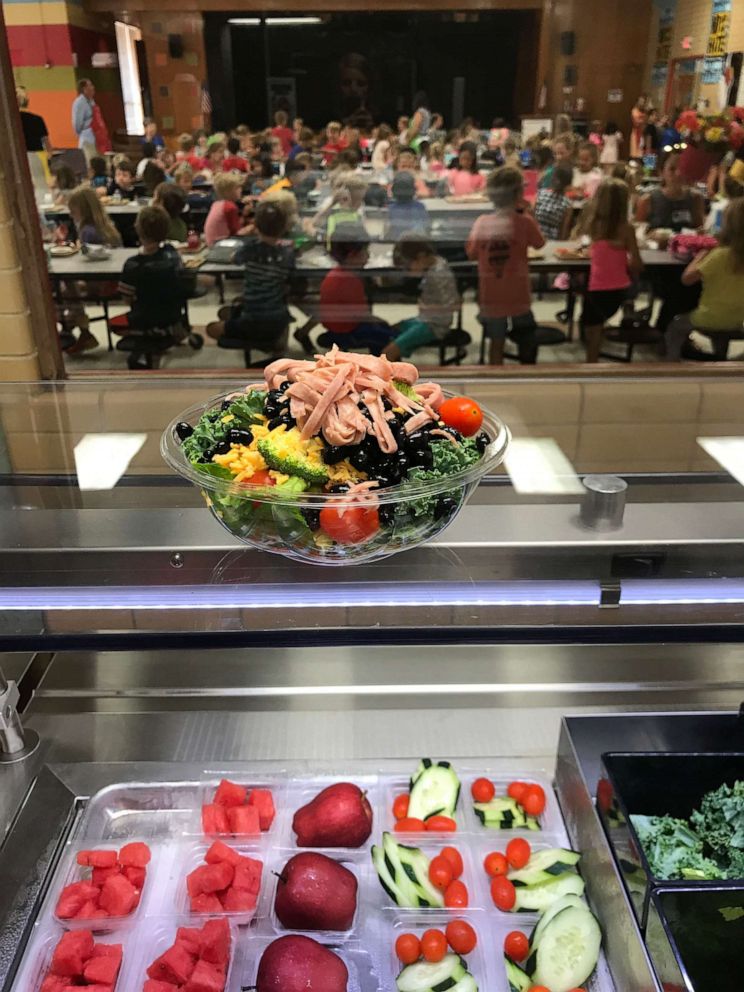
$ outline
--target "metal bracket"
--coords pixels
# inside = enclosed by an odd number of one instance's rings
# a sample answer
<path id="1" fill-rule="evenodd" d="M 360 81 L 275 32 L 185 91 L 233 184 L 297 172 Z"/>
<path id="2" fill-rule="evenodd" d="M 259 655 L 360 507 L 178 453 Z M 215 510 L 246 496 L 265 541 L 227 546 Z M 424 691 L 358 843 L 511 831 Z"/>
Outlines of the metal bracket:
<path id="1" fill-rule="evenodd" d="M 32 730 L 25 733 L 18 712 L 18 704 L 20 695 L 17 684 L 13 681 L 6 682 L 0 670 L 0 763 L 14 762 L 23 759 L 37 749 L 39 742 L 38 736 Z"/>
<path id="2" fill-rule="evenodd" d="M 600 600 L 599 605 L 600 609 L 607 608 L 619 608 L 621 596 L 621 583 L 618 581 L 604 581 L 600 583 Z"/>

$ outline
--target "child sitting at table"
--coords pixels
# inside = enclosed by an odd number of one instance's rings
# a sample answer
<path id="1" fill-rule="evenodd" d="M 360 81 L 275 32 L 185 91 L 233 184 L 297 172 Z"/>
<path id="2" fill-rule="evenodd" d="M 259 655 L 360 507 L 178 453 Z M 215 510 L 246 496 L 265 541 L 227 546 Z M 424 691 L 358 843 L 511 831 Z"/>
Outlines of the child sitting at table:
<path id="1" fill-rule="evenodd" d="M 107 191 L 109 196 L 117 197 L 131 201 L 136 197 L 134 168 L 129 160 L 121 160 L 115 167 L 114 178 L 109 184 Z"/>
<path id="2" fill-rule="evenodd" d="M 457 196 L 469 195 L 483 191 L 485 187 L 485 177 L 478 171 L 477 156 L 477 147 L 473 142 L 465 141 L 460 146 L 457 161 L 447 174 L 448 185 L 450 194 Z"/>
<path id="3" fill-rule="evenodd" d="M 150 330 L 170 328 L 180 323 L 184 298 L 183 267 L 180 255 L 172 245 L 162 243 L 167 240 L 169 217 L 161 207 L 149 206 L 139 212 L 135 227 L 141 246 L 140 251 L 125 262 L 118 290 L 130 303 L 130 312 L 110 319 L 111 330 L 122 335 Z"/>
<path id="4" fill-rule="evenodd" d="M 196 181 L 208 182 L 212 182 L 216 175 L 224 171 L 224 162 L 226 149 L 224 144 L 220 142 L 214 142 L 209 147 L 202 166 L 198 171 L 196 177 Z"/>
<path id="5" fill-rule="evenodd" d="M 336 121 L 332 121 L 327 124 L 325 131 L 326 135 L 326 140 L 321 149 L 323 156 L 323 160 L 326 165 L 332 162 L 336 155 L 340 153 L 345 147 L 341 139 L 342 125 Z"/>
<path id="6" fill-rule="evenodd" d="M 571 201 L 566 195 L 566 190 L 571 186 L 573 173 L 571 168 L 565 165 L 560 165 L 553 170 L 551 187 L 547 189 L 539 189 L 534 208 L 534 215 L 544 237 L 549 240 L 565 240 L 569 238 L 573 220 L 573 206 Z"/>
<path id="7" fill-rule="evenodd" d="M 365 178 L 352 172 L 335 175 L 332 185 L 333 192 L 329 199 L 313 218 L 312 222 L 313 228 L 320 228 L 325 223 L 326 242 L 329 251 L 333 234 L 337 226 L 343 223 L 363 224 L 363 208 L 368 185 Z"/>
<path id="8" fill-rule="evenodd" d="M 268 189 L 274 182 L 274 178 L 273 165 L 270 156 L 262 153 L 253 157 L 250 163 L 250 177 L 248 181 L 251 195 L 258 196 Z"/>
<path id="9" fill-rule="evenodd" d="M 77 180 L 74 172 L 71 167 L 63 163 L 51 165 L 51 188 L 53 192 L 53 201 L 56 206 L 62 206 L 67 205 L 70 194 L 77 186 Z"/>
<path id="10" fill-rule="evenodd" d="M 157 162 L 157 150 L 154 144 L 150 142 L 147 142 L 142 145 L 142 157 L 137 165 L 135 175 L 137 179 L 141 179 L 148 164 Z"/>
<path id="11" fill-rule="evenodd" d="M 603 174 L 598 165 L 598 154 L 597 147 L 589 142 L 585 142 L 580 145 L 577 157 L 577 164 L 573 171 L 572 188 L 579 194 L 589 198 L 593 196 L 603 179 Z"/>
<path id="12" fill-rule="evenodd" d="M 104 245 L 110 247 L 121 247 L 122 240 L 119 232 L 107 215 L 94 189 L 80 186 L 71 193 L 68 204 L 70 215 L 76 227 L 78 240 L 81 244 Z"/>
<path id="13" fill-rule="evenodd" d="M 680 361 L 682 347 L 692 331 L 698 329 L 710 332 L 720 331 L 741 330 L 744 323 L 744 197 L 730 201 L 724 213 L 719 246 L 711 250 L 700 252 L 686 268 L 681 278 L 684 286 L 692 286 L 702 283 L 702 290 L 697 308 L 692 312 L 676 316 L 666 333 L 666 357 L 673 361 Z"/>
<path id="14" fill-rule="evenodd" d="M 543 248 L 545 240 L 532 214 L 520 212 L 524 189 L 521 171 L 505 165 L 488 176 L 487 191 L 495 212 L 477 217 L 466 244 L 467 257 L 478 262 L 480 320 L 485 338 L 490 339 L 490 364 L 502 364 L 506 333 L 513 333 L 518 346 L 520 361 L 530 363 L 536 360 L 535 323 L 531 308 L 531 289 L 528 256 L 528 248 Z"/>
<path id="15" fill-rule="evenodd" d="M 287 214 L 277 202 L 260 201 L 255 210 L 255 235 L 245 238 L 234 256 L 234 263 L 245 267 L 245 279 L 242 297 L 239 305 L 226 320 L 207 324 L 206 332 L 209 337 L 244 340 L 246 347 L 268 352 L 274 356 L 281 356 L 286 345 L 287 331 L 290 316 L 287 306 L 288 289 L 295 262 L 295 252 L 291 245 L 280 242 L 287 230 Z"/>
<path id="16" fill-rule="evenodd" d="M 193 171 L 197 171 L 204 166 L 204 160 L 195 151 L 195 142 L 193 137 L 189 133 L 184 133 L 179 136 L 178 141 L 179 149 L 176 154 L 176 158 L 179 163 L 185 163 L 189 165 Z"/>
<path id="17" fill-rule="evenodd" d="M 397 241 L 404 232 L 417 232 L 421 234 L 428 234 L 430 227 L 429 215 L 424 204 L 415 198 L 415 178 L 410 172 L 404 171 L 396 174 L 392 182 L 391 191 L 393 199 L 388 208 L 388 220 L 386 235 L 389 240 Z"/>
<path id="18" fill-rule="evenodd" d="M 222 164 L 223 171 L 231 171 L 247 173 L 248 169 L 248 163 L 245 157 L 240 154 L 240 140 L 236 137 L 231 137 L 227 142 L 227 155 Z"/>
<path id="19" fill-rule="evenodd" d="M 157 186 L 167 181 L 166 173 L 156 161 L 148 162 L 141 179 L 141 183 L 146 196 L 151 197 L 154 195 L 154 191 Z"/>
<path id="20" fill-rule="evenodd" d="M 320 319 L 327 330 L 330 345 L 337 344 L 345 351 L 366 348 L 374 355 L 379 355 L 394 337 L 394 332 L 387 323 L 373 315 L 362 278 L 359 273 L 363 270 L 369 258 L 369 238 L 362 224 L 344 223 L 338 226 L 333 234 L 330 254 L 338 264 L 324 278 L 320 287 Z"/>
<path id="21" fill-rule="evenodd" d="M 108 167 L 105 157 L 96 155 L 90 158 L 88 170 L 88 175 L 91 188 L 98 190 L 104 195 L 109 182 Z"/>
<path id="22" fill-rule="evenodd" d="M 242 187 L 242 179 L 238 174 L 230 173 L 219 173 L 214 180 L 213 187 L 215 199 L 210 208 L 204 227 L 204 235 L 206 244 L 210 247 L 220 240 L 248 233 L 249 228 L 243 225 L 241 214 L 238 204 Z"/>
<path id="23" fill-rule="evenodd" d="M 421 176 L 418 169 L 418 157 L 416 151 L 409 147 L 403 147 L 398 150 L 394 163 L 394 169 L 396 173 L 401 172 L 408 172 L 413 175 L 415 182 L 415 187 L 416 195 L 420 198 L 428 198 L 431 194 L 428 186 Z"/>
<path id="24" fill-rule="evenodd" d="M 596 192 L 589 210 L 586 228 L 592 243 L 588 290 L 585 294 L 581 322 L 585 338 L 586 362 L 598 363 L 605 324 L 625 303 L 634 278 L 640 274 L 643 266 L 633 225 L 628 220 L 629 189 L 623 180 L 609 178 L 603 181 Z"/>
<path id="25" fill-rule="evenodd" d="M 397 361 L 412 354 L 416 349 L 429 345 L 446 337 L 460 302 L 456 280 L 447 262 L 437 254 L 431 243 L 418 234 L 410 233 L 402 236 L 395 248 L 394 255 L 394 266 L 409 276 L 421 277 L 418 296 L 418 316 L 401 321 L 394 328 L 396 338 L 384 349 L 383 354 L 391 361 Z"/>
<path id="26" fill-rule="evenodd" d="M 187 241 L 188 229 L 184 214 L 187 209 L 186 197 L 183 191 L 174 183 L 162 182 L 154 190 L 152 205 L 162 207 L 165 211 L 169 218 L 169 224 L 167 240 L 182 243 Z"/>

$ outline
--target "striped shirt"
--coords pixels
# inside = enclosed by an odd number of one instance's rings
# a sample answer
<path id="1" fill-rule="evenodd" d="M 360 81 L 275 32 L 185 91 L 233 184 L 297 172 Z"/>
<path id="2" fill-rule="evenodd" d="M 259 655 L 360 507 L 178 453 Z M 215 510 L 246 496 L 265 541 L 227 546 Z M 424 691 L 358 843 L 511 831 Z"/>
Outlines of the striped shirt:
<path id="1" fill-rule="evenodd" d="M 289 282 L 295 263 L 295 253 L 292 246 L 285 244 L 269 244 L 256 237 L 250 237 L 245 239 L 235 254 L 235 264 L 243 265 L 245 270 L 242 312 L 244 316 L 252 320 L 279 320 L 289 318 L 286 300 Z"/>
<path id="2" fill-rule="evenodd" d="M 534 215 L 544 237 L 550 240 L 556 240 L 560 238 L 564 218 L 567 210 L 572 208 L 571 202 L 564 194 L 555 192 L 549 189 L 541 189 L 537 196 L 534 209 Z"/>

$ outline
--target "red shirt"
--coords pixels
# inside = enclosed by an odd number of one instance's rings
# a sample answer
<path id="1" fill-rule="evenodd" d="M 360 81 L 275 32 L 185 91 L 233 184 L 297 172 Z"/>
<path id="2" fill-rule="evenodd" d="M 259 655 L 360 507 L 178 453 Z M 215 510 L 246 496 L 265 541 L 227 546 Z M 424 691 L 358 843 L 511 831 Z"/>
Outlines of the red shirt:
<path id="1" fill-rule="evenodd" d="M 197 172 L 205 168 L 205 160 L 198 156 L 192 153 L 182 158 L 181 161 L 187 162 L 193 171 Z"/>
<path id="2" fill-rule="evenodd" d="M 346 147 L 341 142 L 328 142 L 323 146 L 321 150 L 326 159 L 331 159 L 337 155 L 341 151 Z"/>
<path id="3" fill-rule="evenodd" d="M 223 171 L 239 171 L 246 174 L 248 170 L 248 163 L 244 158 L 237 156 L 229 156 L 224 159 L 222 167 Z"/>
<path id="4" fill-rule="evenodd" d="M 240 212 L 236 203 L 226 200 L 214 201 L 211 207 L 204 226 L 204 234 L 207 245 L 210 247 L 218 241 L 235 235 L 241 229 L 241 221 Z"/>
<path id="5" fill-rule="evenodd" d="M 478 261 L 479 287 L 479 302 L 481 315 L 487 318 L 515 316 L 527 313 L 531 308 L 531 292 L 528 256 L 528 247 L 540 248 L 545 244 L 545 240 L 534 218 L 528 214 L 505 211 L 480 216 L 474 224 L 466 245 L 466 253 L 469 259 Z"/>
<path id="6" fill-rule="evenodd" d="M 294 144 L 294 133 L 291 128 L 278 126 L 271 129 L 272 136 L 278 138 L 281 144 L 282 150 L 283 157 L 287 157 Z"/>
<path id="7" fill-rule="evenodd" d="M 320 287 L 320 313 L 321 321 L 328 331 L 338 334 L 352 333 L 361 321 L 369 317 L 370 311 L 363 281 L 357 273 L 339 266 L 330 271 L 323 280 Z"/>

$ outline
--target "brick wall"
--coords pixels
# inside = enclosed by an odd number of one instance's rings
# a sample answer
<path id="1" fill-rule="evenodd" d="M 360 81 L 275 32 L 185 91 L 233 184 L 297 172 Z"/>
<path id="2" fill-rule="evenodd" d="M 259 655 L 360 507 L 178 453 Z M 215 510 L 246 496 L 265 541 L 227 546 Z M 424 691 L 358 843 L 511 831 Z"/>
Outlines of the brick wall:
<path id="1" fill-rule="evenodd" d="M 200 13 L 176 13 L 156 10 L 141 13 L 139 20 L 144 42 L 154 118 L 158 121 L 160 133 L 171 140 L 184 131 L 189 132 L 205 127 L 205 120 L 201 108 L 201 86 L 207 80 L 206 58 L 203 39 L 203 19 Z M 174 60 L 168 53 L 168 35 L 179 35 L 183 43 L 183 57 Z"/>

